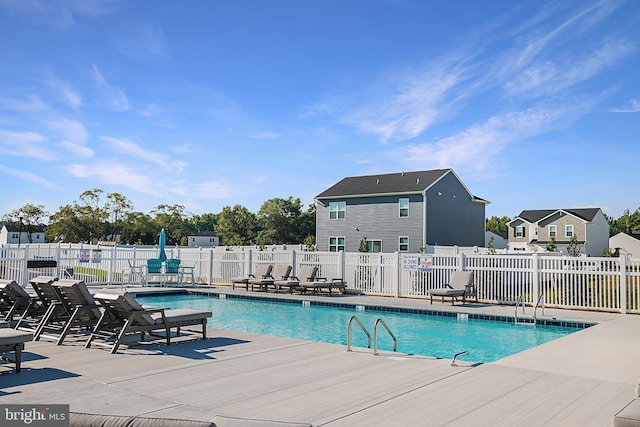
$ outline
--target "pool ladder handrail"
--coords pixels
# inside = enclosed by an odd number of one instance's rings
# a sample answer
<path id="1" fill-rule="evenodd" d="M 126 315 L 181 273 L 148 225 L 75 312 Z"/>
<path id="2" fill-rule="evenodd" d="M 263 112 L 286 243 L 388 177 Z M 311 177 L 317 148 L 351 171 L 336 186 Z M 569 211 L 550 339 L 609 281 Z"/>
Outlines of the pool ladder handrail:
<path id="1" fill-rule="evenodd" d="M 524 316 L 525 310 L 525 306 L 523 298 L 523 297 L 522 293 L 518 298 L 515 305 L 515 313 L 514 311 L 515 322 L 517 325 L 518 321 L 518 308 L 521 304 L 522 306 L 522 313 Z"/>
<path id="2" fill-rule="evenodd" d="M 545 303 L 544 295 L 545 294 L 541 293 L 538 298 L 534 307 L 534 324 L 537 324 L 537 310 L 540 305 L 541 301 L 542 303 L 542 307 L 541 309 L 543 317 L 544 315 L 544 301 Z"/>
<path id="3" fill-rule="evenodd" d="M 357 316 L 353 316 L 349 319 L 348 326 L 348 334 L 347 341 L 348 339 L 347 347 L 347 351 L 351 351 L 351 337 L 352 323 L 355 319 L 356 322 L 367 336 L 368 339 L 367 348 L 371 348 L 371 336 L 369 332 L 358 318 Z"/>
<path id="4" fill-rule="evenodd" d="M 392 338 L 394 343 L 393 350 L 395 353 L 397 349 L 397 340 L 395 336 L 390 329 L 386 323 L 382 318 L 378 318 L 376 322 L 374 328 L 374 350 L 373 355 L 378 355 L 379 354 L 377 350 L 378 333 L 377 332 L 379 323 L 380 325 L 381 323 L 388 333 Z"/>

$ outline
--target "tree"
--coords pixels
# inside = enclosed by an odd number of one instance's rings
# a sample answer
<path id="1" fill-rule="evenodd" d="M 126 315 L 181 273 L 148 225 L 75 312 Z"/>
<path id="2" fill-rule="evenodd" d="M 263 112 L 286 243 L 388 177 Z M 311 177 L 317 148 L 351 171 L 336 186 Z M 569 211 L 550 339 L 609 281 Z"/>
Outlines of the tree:
<path id="1" fill-rule="evenodd" d="M 616 235 L 621 232 L 625 233 L 629 233 L 640 230 L 640 207 L 632 215 L 629 210 L 630 209 L 626 209 L 621 217 L 617 219 L 614 219 L 610 217 L 606 217 L 609 223 L 610 229 L 610 236 Z"/>
<path id="2" fill-rule="evenodd" d="M 577 257 L 581 255 L 581 251 L 579 246 L 578 243 L 577 238 L 574 234 L 571 238 L 569 245 L 567 247 L 567 253 L 568 255 L 573 257 Z"/>
<path id="3" fill-rule="evenodd" d="M 299 198 L 294 199 L 291 195 L 288 199 L 275 198 L 265 201 L 261 207 L 257 215 L 258 223 L 261 229 L 258 234 L 258 241 L 261 245 L 268 244 L 282 244 L 301 243 L 305 236 L 301 236 L 300 232 L 302 221 L 302 205 Z"/>
<path id="4" fill-rule="evenodd" d="M 88 224 L 88 235 L 82 236 L 81 240 L 85 240 L 90 243 L 94 243 L 104 237 L 107 214 L 107 211 L 101 203 L 101 197 L 104 192 L 102 189 L 94 188 L 96 189 L 84 191 L 79 197 L 80 203 L 76 202 L 75 207 L 77 213 L 82 220 Z"/>
<path id="5" fill-rule="evenodd" d="M 33 228 L 43 224 L 44 219 L 48 214 L 43 205 L 36 205 L 27 203 L 23 206 L 8 213 L 3 216 L 2 220 L 11 222 L 15 225 L 19 226 L 21 220 L 25 228 L 27 235 L 28 242 L 32 243 L 32 234 Z"/>
<path id="6" fill-rule="evenodd" d="M 554 236 L 552 236 L 546 246 L 546 251 L 549 252 L 557 252 L 557 245 L 556 240 Z"/>
<path id="7" fill-rule="evenodd" d="M 191 218 L 191 222 L 195 232 L 202 232 L 211 231 L 215 230 L 215 226 L 218 220 L 218 214 L 210 213 L 205 213 L 201 215 L 195 215 Z"/>
<path id="8" fill-rule="evenodd" d="M 221 244 L 226 245 L 247 245 L 252 243 L 255 239 L 258 226 L 256 216 L 246 208 L 240 205 L 236 205 L 232 208 L 225 205 L 219 215 L 215 230 L 220 238 Z"/>
<path id="9" fill-rule="evenodd" d="M 151 245 L 156 243 L 159 232 L 150 215 L 139 212 L 129 212 L 123 224 L 121 234 L 121 243 L 128 244 Z"/>
<path id="10" fill-rule="evenodd" d="M 508 223 L 512 220 L 506 216 L 501 217 L 493 216 L 486 220 L 486 231 L 491 231 L 495 233 L 506 232 L 508 231 Z"/>
<path id="11" fill-rule="evenodd" d="M 123 219 L 132 211 L 132 202 L 120 193 L 111 193 L 107 195 L 107 202 L 105 206 L 105 210 L 108 220 L 107 229 L 110 230 L 110 239 L 108 240 L 114 241 L 117 234 L 121 234 L 123 225 Z"/>
<path id="12" fill-rule="evenodd" d="M 365 253 L 369 252 L 368 242 L 366 236 L 365 237 L 364 235 L 359 244 L 358 251 L 358 252 Z"/>
<path id="13" fill-rule="evenodd" d="M 153 221 L 159 233 L 160 230 L 164 228 L 167 236 L 167 245 L 174 245 L 182 243 L 182 237 L 186 237 L 194 232 L 192 224 L 189 220 L 187 215 L 184 211 L 184 206 L 175 204 L 176 205 L 168 205 L 160 204 L 151 212 L 154 216 Z"/>
<path id="14" fill-rule="evenodd" d="M 88 223 L 79 216 L 75 206 L 66 205 L 59 208 L 57 212 L 50 216 L 49 220 L 49 224 L 45 232 L 46 240 L 52 242 L 81 242 L 89 233 Z"/>

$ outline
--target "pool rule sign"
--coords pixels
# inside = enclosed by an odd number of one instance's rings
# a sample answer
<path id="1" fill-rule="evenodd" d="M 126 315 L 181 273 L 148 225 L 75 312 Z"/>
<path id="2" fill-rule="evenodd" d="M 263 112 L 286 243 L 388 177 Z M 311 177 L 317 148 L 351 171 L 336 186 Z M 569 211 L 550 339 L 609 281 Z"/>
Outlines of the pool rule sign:
<path id="1" fill-rule="evenodd" d="M 431 272 L 433 268 L 433 256 L 424 254 L 402 254 L 402 269 L 406 271 L 412 271 Z"/>

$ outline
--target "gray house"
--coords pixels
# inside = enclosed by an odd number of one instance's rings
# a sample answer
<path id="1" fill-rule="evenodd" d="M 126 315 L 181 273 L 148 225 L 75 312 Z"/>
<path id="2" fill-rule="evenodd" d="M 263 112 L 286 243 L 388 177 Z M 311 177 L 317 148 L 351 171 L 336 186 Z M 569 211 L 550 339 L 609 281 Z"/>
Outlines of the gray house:
<path id="1" fill-rule="evenodd" d="M 473 195 L 462 182 L 452 169 L 435 170 L 352 177 L 347 177 L 316 196 L 316 242 L 318 251 L 338 251 L 357 252 L 362 238 L 366 236 L 370 252 L 417 252 L 426 245 L 484 246 L 485 236 L 485 207 L 489 202 Z"/>

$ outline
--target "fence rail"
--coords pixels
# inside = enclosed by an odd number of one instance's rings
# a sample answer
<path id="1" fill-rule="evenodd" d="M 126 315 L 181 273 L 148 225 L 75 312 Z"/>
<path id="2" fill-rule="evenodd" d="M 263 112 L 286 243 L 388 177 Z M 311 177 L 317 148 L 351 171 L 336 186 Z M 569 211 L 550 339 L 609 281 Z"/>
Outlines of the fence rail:
<path id="1" fill-rule="evenodd" d="M 545 307 L 550 307 L 640 314 L 640 259 L 553 256 L 541 254 L 518 255 L 445 252 L 433 254 L 433 267 L 429 272 L 403 270 L 401 253 L 375 253 L 307 252 L 297 248 L 264 250 L 241 248 L 230 250 L 206 248 L 170 247 L 165 249 L 168 258 L 179 258 L 182 265 L 194 267 L 194 275 L 197 282 L 207 284 L 229 284 L 232 277 L 247 275 L 259 264 L 290 264 L 294 273 L 303 265 L 314 265 L 318 267 L 318 276 L 330 279 L 341 278 L 346 281 L 348 290 L 371 295 L 416 298 L 427 298 L 430 290 L 447 284 L 452 271 L 460 270 L 473 271 L 479 301 L 486 303 L 513 304 L 521 297 L 525 304 L 534 305 L 539 295 L 544 294 Z M 146 260 L 157 257 L 157 247 L 33 244 L 20 246 L 8 245 L 0 247 L 0 278 L 13 280 L 24 285 L 35 276 L 42 275 L 73 278 L 94 284 L 117 285 L 133 280 L 131 268 L 146 265 Z"/>

